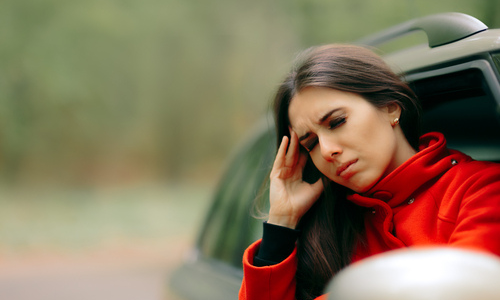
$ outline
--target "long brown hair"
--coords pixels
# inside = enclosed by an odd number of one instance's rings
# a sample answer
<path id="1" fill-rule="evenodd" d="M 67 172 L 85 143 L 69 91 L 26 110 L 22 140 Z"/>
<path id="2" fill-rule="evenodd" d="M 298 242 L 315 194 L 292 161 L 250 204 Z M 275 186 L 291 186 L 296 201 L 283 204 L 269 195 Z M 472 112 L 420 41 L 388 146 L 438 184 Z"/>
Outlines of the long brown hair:
<path id="1" fill-rule="evenodd" d="M 312 86 L 329 88 L 358 94 L 373 105 L 380 108 L 395 103 L 401 107 L 400 125 L 408 141 L 413 148 L 418 149 L 418 141 L 420 133 L 420 120 L 421 110 L 414 93 L 385 63 L 381 58 L 370 50 L 359 46 L 334 44 L 309 49 L 300 56 L 295 68 L 290 72 L 277 91 L 273 104 L 278 144 L 284 135 L 290 136 L 289 127 L 288 108 L 293 97 L 304 88 Z M 305 300 L 313 299 L 320 295 L 329 279 L 341 269 L 350 263 L 356 245 L 362 243 L 363 209 L 346 200 L 346 188 L 332 182 L 320 173 L 309 160 L 304 171 L 304 180 L 312 182 L 322 177 L 325 190 L 321 197 L 301 219 L 299 226 L 302 232 L 297 243 L 298 267 L 296 277 L 296 299 Z"/>

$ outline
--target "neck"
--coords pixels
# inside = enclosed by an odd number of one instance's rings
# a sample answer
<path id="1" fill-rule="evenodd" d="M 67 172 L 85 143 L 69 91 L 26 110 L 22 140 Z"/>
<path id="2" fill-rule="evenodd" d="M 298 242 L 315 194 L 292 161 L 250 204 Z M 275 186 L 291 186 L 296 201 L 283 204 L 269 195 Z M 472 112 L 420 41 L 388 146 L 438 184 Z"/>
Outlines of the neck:
<path id="1" fill-rule="evenodd" d="M 398 132 L 398 141 L 396 151 L 394 154 L 395 160 L 394 158 L 393 164 L 388 169 L 382 178 L 386 176 L 405 162 L 417 153 L 417 152 L 409 143 L 400 128 L 397 128 Z"/>

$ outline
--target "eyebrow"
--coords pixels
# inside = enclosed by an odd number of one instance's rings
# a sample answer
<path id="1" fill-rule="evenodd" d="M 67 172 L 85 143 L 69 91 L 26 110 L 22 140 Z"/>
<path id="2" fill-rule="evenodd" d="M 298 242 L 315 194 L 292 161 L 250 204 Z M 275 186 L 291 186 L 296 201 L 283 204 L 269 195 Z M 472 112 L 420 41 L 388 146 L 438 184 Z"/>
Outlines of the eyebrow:
<path id="1" fill-rule="evenodd" d="M 341 110 L 341 108 L 336 108 L 329 111 L 320 118 L 318 122 L 320 124 L 324 122 L 327 119 L 334 113 L 339 110 Z M 310 136 L 310 133 L 307 133 L 300 137 L 299 138 L 299 142 L 300 142 L 306 139 Z"/>
<path id="2" fill-rule="evenodd" d="M 334 113 L 339 110 L 341 110 L 341 108 L 337 108 L 333 109 L 328 112 L 320 118 L 318 123 L 322 123 Z"/>

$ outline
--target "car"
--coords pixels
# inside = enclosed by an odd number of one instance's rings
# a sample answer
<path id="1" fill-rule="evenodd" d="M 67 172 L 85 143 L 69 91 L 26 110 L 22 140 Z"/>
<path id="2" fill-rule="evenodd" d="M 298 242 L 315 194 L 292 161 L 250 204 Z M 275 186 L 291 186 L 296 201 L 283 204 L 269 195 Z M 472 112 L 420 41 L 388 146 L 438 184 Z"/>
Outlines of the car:
<path id="1" fill-rule="evenodd" d="M 437 131 L 444 133 L 450 148 L 457 149 L 479 160 L 500 161 L 500 29 L 490 29 L 480 21 L 468 15 L 457 13 L 443 13 L 412 20 L 363 39 L 356 43 L 371 46 L 378 46 L 382 43 L 396 39 L 415 30 L 425 31 L 429 43 L 383 54 L 384 60 L 407 81 L 420 99 L 424 112 L 423 120 L 424 132 Z M 173 274 L 170 281 L 171 288 L 186 300 L 237 299 L 243 275 L 242 258 L 244 250 L 254 241 L 261 237 L 263 220 L 252 217 L 254 202 L 268 203 L 268 176 L 276 150 L 276 139 L 272 119 L 265 117 L 234 155 L 213 196 L 213 200 L 190 256 Z"/>

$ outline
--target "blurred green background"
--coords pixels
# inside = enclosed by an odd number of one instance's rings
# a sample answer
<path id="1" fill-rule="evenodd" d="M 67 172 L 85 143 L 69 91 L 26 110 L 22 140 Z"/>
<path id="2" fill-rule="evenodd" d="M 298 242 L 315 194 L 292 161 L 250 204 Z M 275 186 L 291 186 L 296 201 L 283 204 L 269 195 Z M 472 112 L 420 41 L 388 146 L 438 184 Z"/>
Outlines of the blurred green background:
<path id="1" fill-rule="evenodd" d="M 257 120 L 265 114 L 275 89 L 299 51 L 312 45 L 334 42 L 348 42 L 409 19 L 440 12 L 455 11 L 473 15 L 491 27 L 500 27 L 500 1 L 495 0 L 226 0 L 2 0 L 0 4 L 0 184 L 0 252 L 16 253 L 40 248 L 84 249 L 116 237 L 147 240 L 188 232 L 198 224 L 209 199 L 208 195 L 223 169 L 227 156 Z"/>

